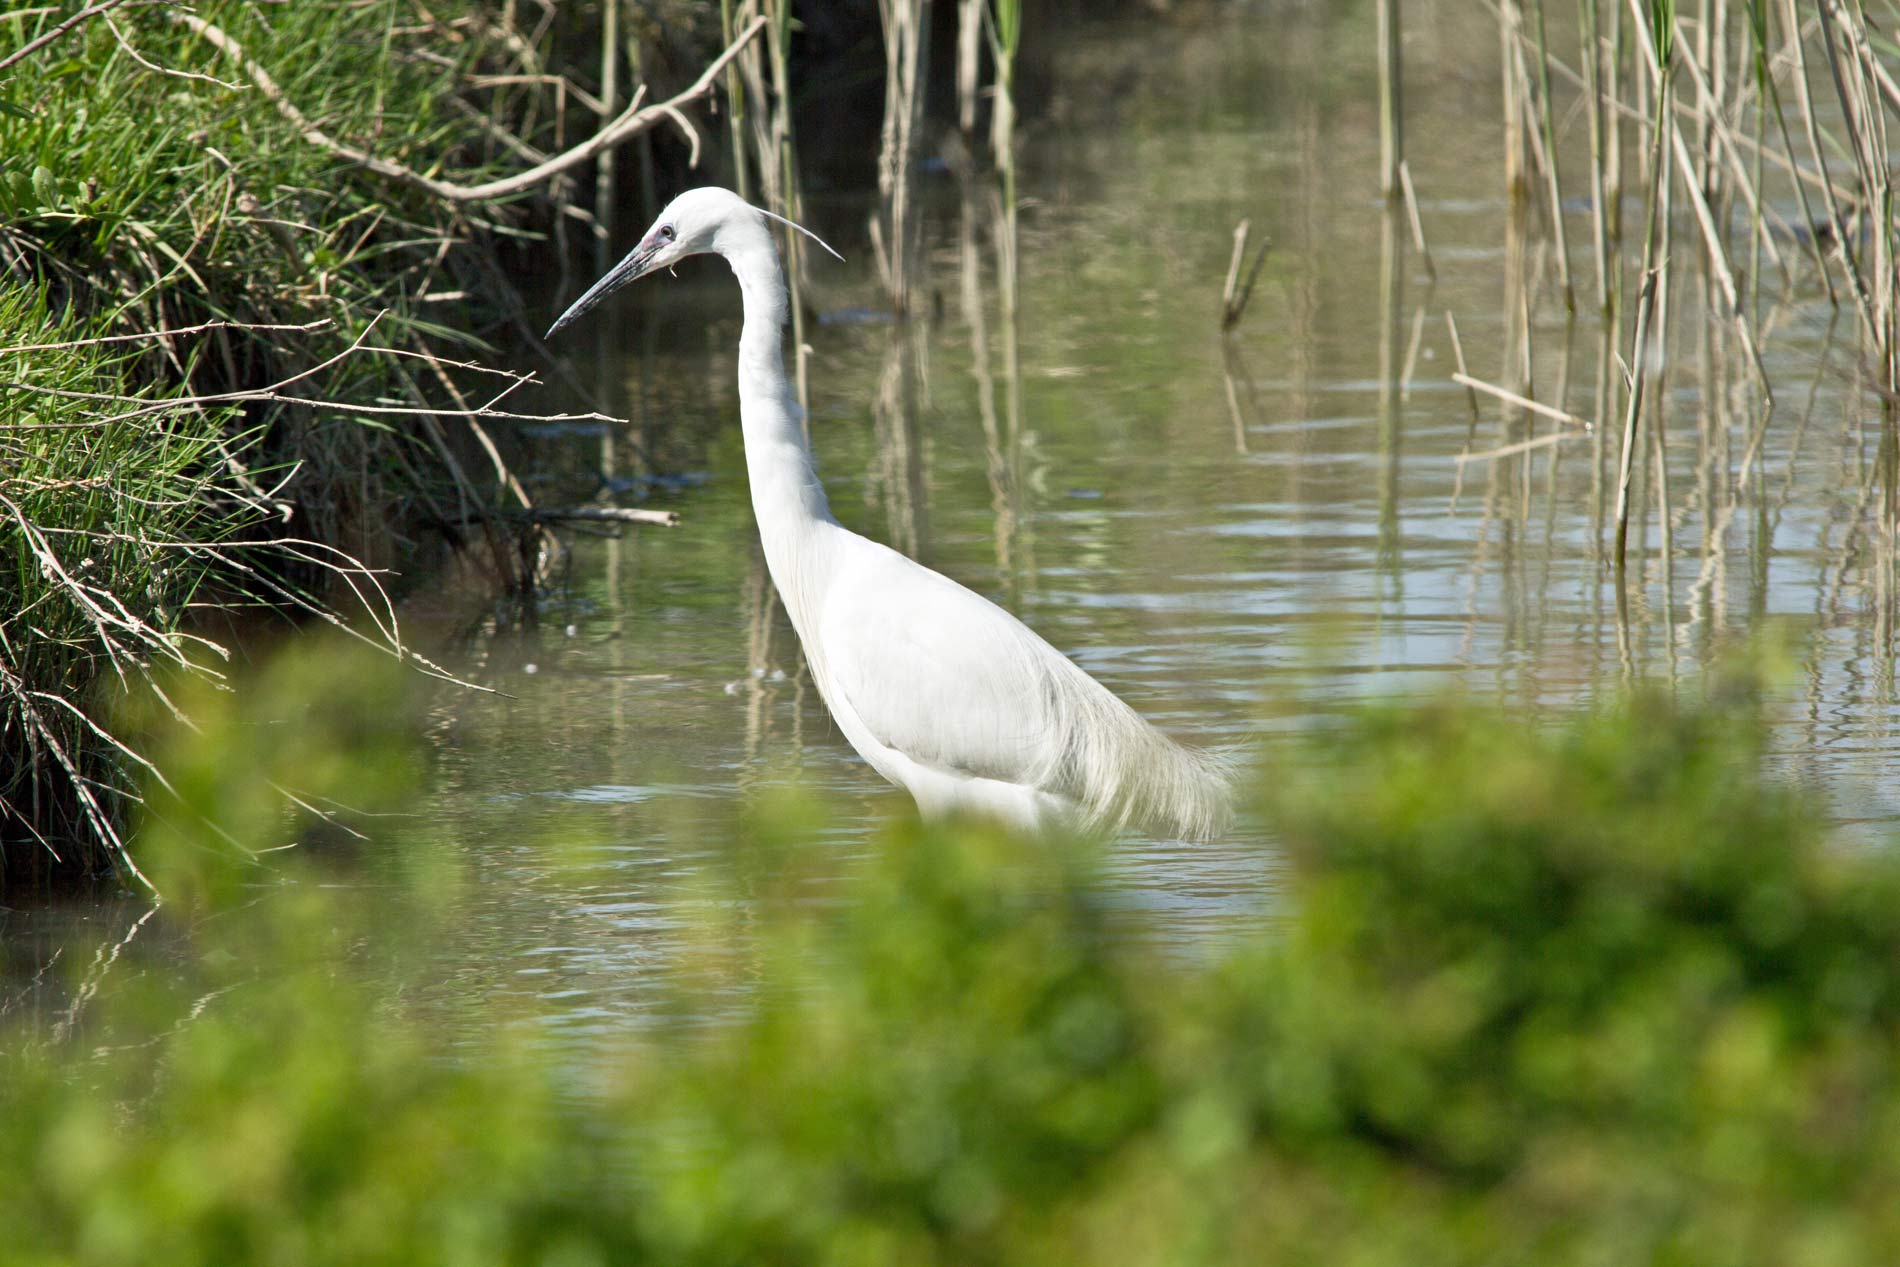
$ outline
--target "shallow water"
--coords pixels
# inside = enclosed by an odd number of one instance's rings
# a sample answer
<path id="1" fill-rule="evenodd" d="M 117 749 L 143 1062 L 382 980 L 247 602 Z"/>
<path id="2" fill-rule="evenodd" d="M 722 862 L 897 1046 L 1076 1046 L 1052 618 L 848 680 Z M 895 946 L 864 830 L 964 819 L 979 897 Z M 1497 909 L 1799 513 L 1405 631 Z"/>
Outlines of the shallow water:
<path id="1" fill-rule="evenodd" d="M 1528 727 L 1634 679 L 1692 685 L 1709 658 L 1765 626 L 1782 629 L 1792 649 L 1774 761 L 1823 789 L 1837 817 L 1868 837 L 1884 836 L 1896 816 L 1891 534 L 1879 527 L 1878 410 L 1855 390 L 1850 328 L 1818 294 L 1773 310 L 1766 358 L 1780 406 L 1761 432 L 1732 371 L 1703 375 L 1701 310 L 1686 300 L 1672 334 L 1662 527 L 1653 453 L 1640 464 L 1627 612 L 1607 552 L 1617 439 L 1508 409 L 1453 384 L 1452 315 L 1472 374 L 1594 418 L 1599 336 L 1594 320 L 1566 318 L 1535 212 L 1513 216 L 1502 182 L 1495 32 L 1479 5 L 1424 5 L 1406 46 L 1409 156 L 1437 280 L 1378 196 L 1370 8 L 1327 24 L 1302 12 L 1068 30 L 1025 130 L 1016 320 L 1000 299 L 995 181 L 933 158 L 924 165 L 920 321 L 883 320 L 861 189 L 813 189 L 808 218 L 852 259 L 810 261 L 811 429 L 836 514 L 1002 602 L 1166 729 L 1190 742 L 1239 745 L 1319 722 L 1347 701 L 1472 689 L 1522 710 Z M 627 1024 L 680 952 L 678 903 L 730 855 L 703 844 L 736 810 L 791 782 L 819 789 L 838 817 L 827 841 L 842 868 L 866 830 L 905 804 L 848 750 L 801 671 L 789 626 L 771 604 L 748 505 L 732 380 L 738 294 L 721 265 L 699 260 L 618 300 L 575 365 L 635 427 L 630 441 L 572 425 L 530 435 L 549 496 L 590 492 L 596 471 L 682 515 L 680 527 L 579 538 L 534 631 L 481 637 L 453 666 L 505 695 L 443 694 L 426 726 L 435 761 L 427 806 L 478 879 L 442 955 L 441 985 L 537 998 L 562 1029 Z M 1266 833 L 1246 826 L 1222 846 L 1126 841 L 1113 853 L 1116 882 L 1186 954 L 1271 903 L 1278 861 Z M 1223 340 L 1217 310 L 1236 220 L 1273 243 L 1243 322 Z M 14 916 L 23 943 L 57 948 L 63 926 Z M 1590 286 L 1583 210 L 1570 209 L 1578 285 Z M 61 914 L 82 926 L 130 919 L 115 909 Z M 545 837 L 576 842 L 551 859 Z"/>

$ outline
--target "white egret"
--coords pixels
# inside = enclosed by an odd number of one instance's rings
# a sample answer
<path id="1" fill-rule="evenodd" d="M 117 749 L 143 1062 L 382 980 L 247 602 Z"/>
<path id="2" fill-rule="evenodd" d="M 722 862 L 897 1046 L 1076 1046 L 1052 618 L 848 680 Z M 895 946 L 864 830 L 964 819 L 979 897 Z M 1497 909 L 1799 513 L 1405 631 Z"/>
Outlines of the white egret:
<path id="1" fill-rule="evenodd" d="M 972 813 L 1033 830 L 1060 824 L 1118 827 L 1129 824 L 1196 839 L 1218 833 L 1230 799 L 1220 761 L 1174 743 L 1008 612 L 959 584 L 838 524 L 829 509 L 784 368 L 781 343 L 788 313 L 786 285 L 767 214 L 722 188 L 687 190 L 672 201 L 633 251 L 568 309 L 549 331 L 550 337 L 623 285 L 694 254 L 717 253 L 730 264 L 743 294 L 744 318 L 738 353 L 740 411 L 751 496 L 769 571 L 789 615 L 820 693 L 849 743 L 884 777 L 909 791 L 925 816 Z"/>

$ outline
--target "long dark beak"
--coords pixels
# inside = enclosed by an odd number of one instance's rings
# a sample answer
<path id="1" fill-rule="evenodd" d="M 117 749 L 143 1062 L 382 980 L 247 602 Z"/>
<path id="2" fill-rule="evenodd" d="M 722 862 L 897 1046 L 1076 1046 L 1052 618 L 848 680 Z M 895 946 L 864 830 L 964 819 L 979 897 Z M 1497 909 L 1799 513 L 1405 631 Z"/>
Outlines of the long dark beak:
<path id="1" fill-rule="evenodd" d="M 550 328 L 546 337 L 550 338 L 583 315 L 620 287 L 645 275 L 651 268 L 653 259 L 658 250 L 658 244 L 644 241 L 567 309 Z"/>

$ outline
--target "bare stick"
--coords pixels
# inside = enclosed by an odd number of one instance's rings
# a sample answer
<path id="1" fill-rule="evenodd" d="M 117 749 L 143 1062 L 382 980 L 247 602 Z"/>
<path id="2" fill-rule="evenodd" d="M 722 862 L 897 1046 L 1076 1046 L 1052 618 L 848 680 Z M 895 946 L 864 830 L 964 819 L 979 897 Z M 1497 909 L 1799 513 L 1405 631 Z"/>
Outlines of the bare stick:
<path id="1" fill-rule="evenodd" d="M 1250 227 L 1250 220 L 1243 217 L 1234 228 L 1232 251 L 1222 293 L 1223 327 L 1229 324 L 1227 318 L 1232 312 L 1240 281 L 1240 272 L 1244 259 Z"/>
<path id="2" fill-rule="evenodd" d="M 665 101 L 643 107 L 644 84 L 624 111 L 589 139 L 523 172 L 477 185 L 462 185 L 427 177 L 403 165 L 338 142 L 318 128 L 288 98 L 263 67 L 250 58 L 239 43 L 220 28 L 192 14 L 168 9 L 168 16 L 191 29 L 241 65 L 261 94 L 300 132 L 306 142 L 389 179 L 455 203 L 490 201 L 524 192 L 558 175 L 589 162 L 602 152 L 670 120 L 682 128 L 693 148 L 692 161 L 696 161 L 700 140 L 679 110 L 710 92 L 721 71 L 768 23 L 764 16 L 756 17 L 688 88 Z"/>
<path id="3" fill-rule="evenodd" d="M 127 0 L 104 0 L 75 14 L 0 61 L 1 72 L 45 46 L 59 39 L 83 22 L 119 7 Z"/>
<path id="4" fill-rule="evenodd" d="M 521 511 L 500 512 L 503 518 L 524 518 L 537 523 L 590 522 L 632 524 L 654 524 L 667 527 L 677 526 L 679 522 L 678 512 L 618 507 L 581 506 L 565 508 L 527 508 Z"/>
<path id="5" fill-rule="evenodd" d="M 220 320 L 192 326 L 76 340 L 54 343 L 0 347 L 0 355 L 63 350 L 124 342 L 160 339 L 221 329 L 234 329 L 262 332 L 311 332 L 327 328 L 333 323 L 328 317 L 301 324 L 257 324 Z"/>
<path id="6" fill-rule="evenodd" d="M 1417 197 L 1407 162 L 1401 161 L 1399 168 L 1399 176 L 1414 243 L 1420 254 L 1427 275 L 1433 282 L 1437 280 L 1435 265 L 1425 239 Z"/>
<path id="7" fill-rule="evenodd" d="M 1445 313 L 1445 318 L 1457 368 L 1454 378 L 1460 380 L 1469 379 L 1468 368 L 1455 320 L 1448 309 Z M 1480 420 L 1481 414 L 1476 393 L 1466 381 L 1467 397 L 1474 426 Z"/>
<path id="8" fill-rule="evenodd" d="M 1264 239 L 1243 279 L 1241 272 L 1250 230 L 1250 221 L 1244 217 L 1236 226 L 1233 250 L 1223 290 L 1221 328 L 1224 332 L 1232 330 L 1241 320 L 1262 267 L 1270 244 Z"/>
<path id="9" fill-rule="evenodd" d="M 1559 408 L 1528 398 L 1504 388 L 1473 377 L 1462 371 L 1452 374 L 1452 379 L 1465 387 L 1488 394 L 1515 406 L 1588 431 L 1594 428 L 1594 423 Z"/>

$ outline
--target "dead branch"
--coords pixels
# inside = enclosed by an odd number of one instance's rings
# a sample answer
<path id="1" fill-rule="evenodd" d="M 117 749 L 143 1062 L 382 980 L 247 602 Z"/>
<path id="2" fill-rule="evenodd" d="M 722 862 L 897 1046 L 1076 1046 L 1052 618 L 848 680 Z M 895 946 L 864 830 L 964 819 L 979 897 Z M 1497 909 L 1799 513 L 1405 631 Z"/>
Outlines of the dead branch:
<path id="1" fill-rule="evenodd" d="M 1512 405 L 1589 431 L 1593 429 L 1593 423 L 1563 410 L 1528 398 L 1509 390 L 1476 378 L 1461 370 L 1452 374 L 1452 380 L 1468 388 L 1491 395 Z"/>
<path id="2" fill-rule="evenodd" d="M 128 0 L 102 0 L 102 1 L 76 13 L 0 61 L 0 72 L 5 70 L 45 46 L 59 39 L 79 25 L 92 18 L 124 5 Z"/>
<path id="3" fill-rule="evenodd" d="M 151 340 L 223 329 L 233 329 L 257 332 L 313 332 L 327 328 L 334 323 L 327 317 L 300 324 L 259 324 L 221 320 L 191 326 L 75 340 L 53 343 L 0 347 L 0 355 L 43 352 L 126 342 Z"/>
<path id="4" fill-rule="evenodd" d="M 679 520 L 678 512 L 616 507 L 583 506 L 564 508 L 528 508 L 522 512 L 502 512 L 505 517 L 524 517 L 538 523 L 583 522 L 622 523 L 648 523 L 669 527 L 678 526 Z"/>
<path id="5" fill-rule="evenodd" d="M 719 73 L 769 23 L 764 14 L 754 19 L 688 88 L 665 101 L 643 107 L 644 84 L 624 111 L 588 140 L 522 172 L 476 185 L 463 185 L 428 177 L 404 165 L 339 142 L 321 130 L 291 102 L 267 71 L 247 54 L 239 43 L 219 27 L 191 13 L 168 9 L 168 17 L 194 31 L 240 65 L 255 86 L 307 142 L 388 179 L 454 203 L 484 202 L 519 194 L 569 170 L 590 162 L 600 153 L 669 120 L 681 127 L 691 144 L 696 161 L 699 145 L 697 135 L 679 110 L 710 92 Z"/>

